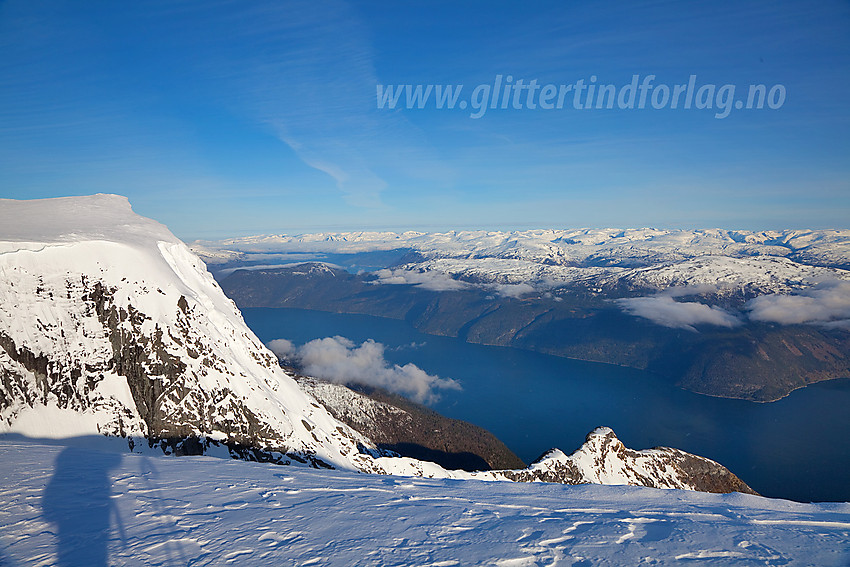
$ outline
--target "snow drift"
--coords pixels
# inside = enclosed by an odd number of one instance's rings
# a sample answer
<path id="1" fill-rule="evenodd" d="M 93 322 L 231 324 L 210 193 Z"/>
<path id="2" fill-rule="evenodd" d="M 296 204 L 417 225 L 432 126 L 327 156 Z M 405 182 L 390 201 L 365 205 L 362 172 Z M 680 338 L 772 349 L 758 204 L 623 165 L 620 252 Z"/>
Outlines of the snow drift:
<path id="1" fill-rule="evenodd" d="M 385 566 L 520 565 L 797 565 L 846 566 L 850 551 L 850 503 L 804 504 L 737 494 L 723 495 L 629 487 L 569 486 L 540 483 L 525 484 L 397 478 L 294 467 L 276 467 L 204 457 L 178 459 L 115 453 L 75 445 L 0 439 L 0 565 L 260 565 Z"/>

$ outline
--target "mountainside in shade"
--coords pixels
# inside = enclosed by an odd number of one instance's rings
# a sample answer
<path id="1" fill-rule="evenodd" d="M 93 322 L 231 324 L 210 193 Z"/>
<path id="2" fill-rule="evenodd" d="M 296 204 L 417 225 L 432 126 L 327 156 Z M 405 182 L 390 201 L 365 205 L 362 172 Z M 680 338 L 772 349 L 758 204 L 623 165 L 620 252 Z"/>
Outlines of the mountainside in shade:
<path id="1" fill-rule="evenodd" d="M 526 471 L 483 472 L 447 471 L 434 463 L 402 457 L 383 456 L 369 439 L 337 420 L 278 366 L 276 357 L 249 331 L 235 305 L 227 298 L 197 257 L 162 225 L 134 214 L 125 198 L 110 195 L 30 201 L 0 201 L 0 431 L 39 437 L 65 437 L 95 434 L 126 437 L 132 451 L 137 439 L 176 453 L 203 453 L 213 446 L 226 446 L 232 456 L 290 464 L 294 461 L 324 467 L 415 476 L 493 480 L 555 480 L 560 482 L 651 483 L 652 487 L 739 490 L 739 484 L 722 481 L 699 484 L 692 466 L 682 466 L 681 452 L 629 452 L 612 441 L 588 444 L 570 458 L 556 451 Z M 706 468 L 712 479 L 726 479 L 725 468 Z"/>
<path id="2" fill-rule="evenodd" d="M 470 423 L 445 417 L 424 406 L 411 401 L 398 395 L 374 388 L 359 387 L 355 390 L 346 386 L 296 375 L 297 384 L 327 408 L 333 416 L 373 441 L 378 448 L 395 452 L 408 457 L 435 462 L 445 468 L 472 471 L 499 469 L 517 469 L 525 466 L 522 461 L 491 433 Z"/>

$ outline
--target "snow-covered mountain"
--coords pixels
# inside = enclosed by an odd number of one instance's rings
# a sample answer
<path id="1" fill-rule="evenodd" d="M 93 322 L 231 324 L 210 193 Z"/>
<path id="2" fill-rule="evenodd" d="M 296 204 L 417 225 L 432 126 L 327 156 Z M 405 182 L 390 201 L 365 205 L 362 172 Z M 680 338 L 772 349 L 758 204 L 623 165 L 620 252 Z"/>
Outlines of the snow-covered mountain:
<path id="1" fill-rule="evenodd" d="M 479 284 L 528 284 L 541 291 L 567 285 L 608 292 L 622 286 L 627 289 L 652 291 L 674 286 L 716 286 L 726 290 L 744 289 L 749 296 L 798 290 L 827 279 L 850 279 L 850 230 L 731 231 L 727 230 L 582 229 L 578 230 L 536 230 L 513 232 L 466 231 L 441 233 L 389 232 L 259 236 L 213 242 L 195 242 L 192 248 L 212 263 L 230 263 L 262 258 L 262 254 L 354 254 L 384 250 L 409 249 L 417 252 L 415 257 L 394 267 L 392 283 L 423 283 L 422 273 L 443 275 L 457 281 Z"/>
<path id="2" fill-rule="evenodd" d="M 715 477 L 725 490 L 746 490 L 746 485 L 726 482 L 728 472 L 717 464 L 668 449 L 637 453 L 624 448 L 608 429 L 594 432 L 580 451 L 569 457 L 556 450 L 527 470 L 478 473 L 445 470 L 431 462 L 381 455 L 369 439 L 337 420 L 279 366 L 276 358 L 247 327 L 234 303 L 228 299 L 197 257 L 162 225 L 134 214 L 125 198 L 112 195 L 30 201 L 0 201 L 0 431 L 39 437 L 63 437 L 98 434 L 129 438 L 131 450 L 142 439 L 169 452 L 202 453 L 212 446 L 226 446 L 233 455 L 285 463 L 301 462 L 356 471 L 451 478 L 477 478 L 487 480 L 542 480 L 574 483 L 641 484 L 658 487 L 703 489 L 694 480 L 694 471 Z"/>
<path id="3" fill-rule="evenodd" d="M 104 434 L 172 441 L 199 436 L 240 446 L 268 449 L 345 468 L 369 469 L 373 460 L 357 448 L 369 442 L 332 418 L 327 411 L 299 389 L 278 366 L 277 360 L 245 325 L 236 307 L 221 291 L 200 260 L 161 224 L 134 214 L 125 198 L 109 195 L 0 203 L 0 365 L 3 381 L 0 428 L 36 436 Z"/>
<path id="4" fill-rule="evenodd" d="M 209 262 L 227 294 L 241 307 L 287 307 L 358 313 L 408 320 L 421 332 L 459 337 L 469 342 L 520 348 L 566 357 L 653 370 L 685 388 L 702 394 L 771 402 L 812 383 L 849 376 L 850 353 L 850 230 L 731 231 L 727 230 L 583 229 L 510 232 L 384 233 L 352 233 L 254 237 L 215 242 L 197 242 L 192 247 Z M 327 277 L 318 277 L 317 262 L 326 262 Z M 310 279 L 310 288 L 300 286 L 298 279 Z M 293 267 L 310 260 L 310 269 Z"/>
<path id="5" fill-rule="evenodd" d="M 569 456 L 556 449 L 549 452 L 524 471 L 497 471 L 490 474 L 516 481 L 532 481 L 555 482 L 565 484 L 585 484 L 628 485 L 661 488 L 676 488 L 709 492 L 725 492 L 730 491 L 755 494 L 744 482 L 716 462 L 675 449 L 664 447 L 638 451 L 626 448 L 609 427 L 599 427 L 588 434 L 583 446 Z"/>
<path id="6" fill-rule="evenodd" d="M 194 244 L 199 249 L 206 249 L 210 255 L 218 250 L 221 259 L 244 253 L 281 252 L 319 252 L 352 253 L 409 248 L 439 257 L 491 257 L 514 258 L 555 265 L 627 262 L 633 264 L 641 261 L 645 264 L 686 259 L 701 256 L 721 255 L 739 257 L 768 255 L 798 258 L 809 264 L 835 266 L 850 264 L 850 230 L 731 231 L 719 229 L 697 230 L 663 230 L 644 228 L 640 229 L 588 229 L 501 231 L 452 231 L 444 233 L 409 232 L 361 232 L 255 236 L 215 241 L 200 241 Z"/>

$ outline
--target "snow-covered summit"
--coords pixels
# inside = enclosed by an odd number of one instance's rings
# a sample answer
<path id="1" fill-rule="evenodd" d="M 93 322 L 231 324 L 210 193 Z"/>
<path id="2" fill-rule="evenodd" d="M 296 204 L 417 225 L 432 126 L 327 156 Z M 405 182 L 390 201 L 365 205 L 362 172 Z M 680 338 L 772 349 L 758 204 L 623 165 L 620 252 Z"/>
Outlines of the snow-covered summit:
<path id="1" fill-rule="evenodd" d="M 715 492 L 738 492 L 756 494 L 751 488 L 724 467 L 713 461 L 672 448 L 662 447 L 637 451 L 627 448 L 617 437 L 611 428 L 602 426 L 595 429 L 587 435 L 585 443 L 570 456 L 557 449 L 551 450 L 526 469 L 521 471 L 498 471 L 487 473 L 480 473 L 517 481 L 538 481 L 574 484 L 631 485 L 662 488 L 671 488 Z"/>
<path id="2" fill-rule="evenodd" d="M 0 199 L 0 240 L 7 242 L 64 243 L 100 240 L 143 246 L 162 241 L 176 244 L 179 240 L 162 224 L 134 213 L 127 197 L 108 194 L 86 196 L 31 200 Z"/>

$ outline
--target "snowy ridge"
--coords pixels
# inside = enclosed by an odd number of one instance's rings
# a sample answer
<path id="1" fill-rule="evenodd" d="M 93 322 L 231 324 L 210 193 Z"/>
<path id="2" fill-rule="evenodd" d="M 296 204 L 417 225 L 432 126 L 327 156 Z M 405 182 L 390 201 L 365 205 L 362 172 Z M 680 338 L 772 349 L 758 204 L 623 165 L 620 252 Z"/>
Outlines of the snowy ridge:
<path id="1" fill-rule="evenodd" d="M 585 445 L 583 456 L 553 456 L 525 472 L 469 473 L 445 470 L 433 463 L 398 457 L 381 457 L 370 440 L 338 421 L 279 367 L 276 357 L 249 330 L 233 302 L 227 298 L 197 256 L 160 224 L 133 214 L 126 199 L 110 195 L 25 202 L 0 201 L 0 342 L 0 432 L 15 432 L 35 437 L 63 437 L 92 434 L 148 439 L 168 452 L 203 452 L 218 444 L 226 445 L 235 456 L 260 458 L 253 450 L 265 450 L 265 459 L 370 472 L 449 478 L 475 478 L 487 480 L 546 480 L 557 482 L 649 483 L 667 488 L 694 487 L 672 470 L 670 458 L 608 450 L 613 442 Z"/>
<path id="2" fill-rule="evenodd" d="M 585 443 L 570 456 L 557 449 L 550 451 L 525 470 L 517 471 L 496 471 L 488 473 L 474 473 L 476 477 L 525 481 L 557 482 L 563 484 L 583 484 L 628 485 L 661 488 L 672 488 L 713 492 L 739 492 L 755 494 L 750 487 L 721 465 L 713 461 L 672 448 L 659 448 L 637 451 L 626 448 L 609 427 L 598 427 L 587 435 Z"/>
<path id="3" fill-rule="evenodd" d="M 567 286 L 578 286 L 601 292 L 615 290 L 619 285 L 631 290 L 658 291 L 673 287 L 694 287 L 709 286 L 718 293 L 741 291 L 752 296 L 770 293 L 784 293 L 809 287 L 819 282 L 833 279 L 850 280 L 850 272 L 841 269 L 802 265 L 786 258 L 763 256 L 747 258 L 737 258 L 725 256 L 703 256 L 682 261 L 635 268 L 590 266 L 586 267 L 545 265 L 527 260 L 496 258 L 458 259 L 435 259 L 406 264 L 394 269 L 377 272 L 380 283 L 423 284 L 423 274 L 445 276 L 459 282 L 489 285 L 530 285 L 529 291 L 542 291 Z"/>

